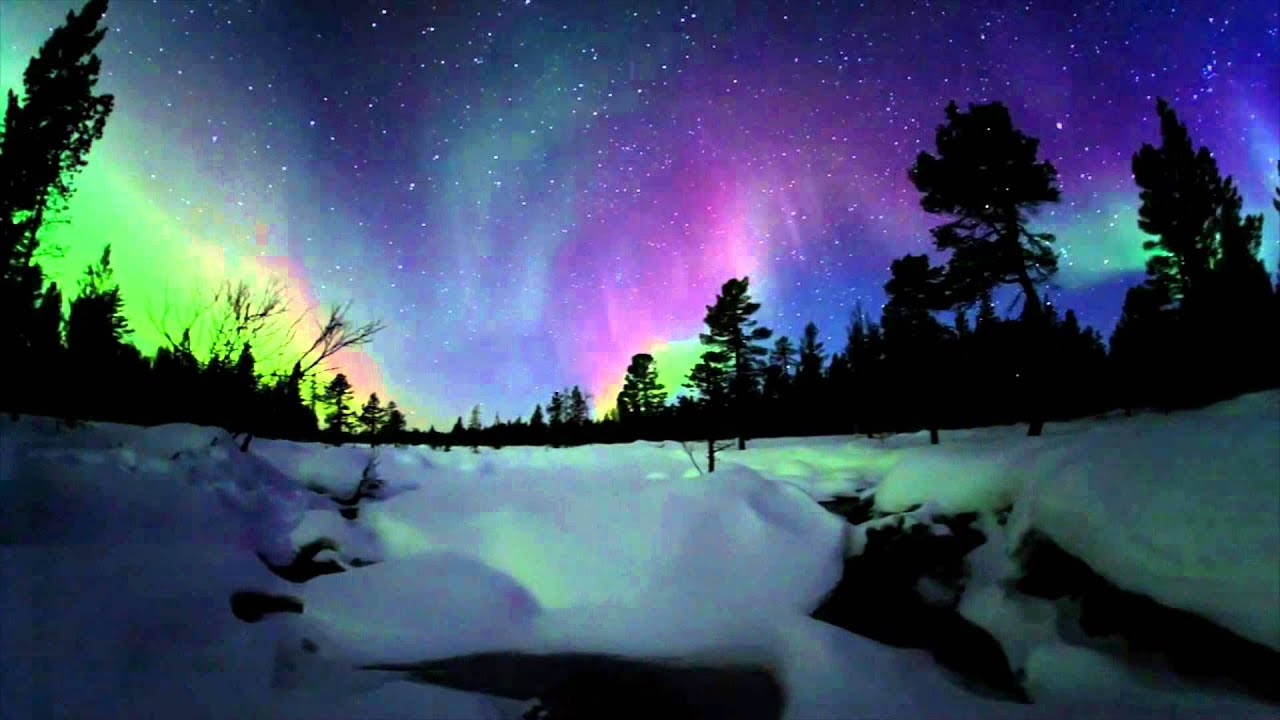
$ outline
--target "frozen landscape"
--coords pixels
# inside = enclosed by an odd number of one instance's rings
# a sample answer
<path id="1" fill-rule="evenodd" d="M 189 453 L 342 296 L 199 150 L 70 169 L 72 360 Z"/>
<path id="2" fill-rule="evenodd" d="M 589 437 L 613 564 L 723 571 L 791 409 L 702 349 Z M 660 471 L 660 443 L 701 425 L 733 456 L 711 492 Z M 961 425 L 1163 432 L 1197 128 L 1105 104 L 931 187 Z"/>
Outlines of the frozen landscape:
<path id="1" fill-rule="evenodd" d="M 519 718 L 566 657 L 709 668 L 777 678 L 781 695 L 766 681 L 729 683 L 690 700 L 702 717 L 866 718 L 1275 717 L 1276 705 L 1239 680 L 1178 671 L 1149 652 L 1143 662 L 1120 641 L 1081 633 L 1071 595 L 1054 600 L 1019 590 L 1030 546 L 1052 544 L 1117 588 L 1200 618 L 1271 665 L 1280 651 L 1280 393 L 1267 391 L 1194 411 L 1052 423 L 1040 439 L 1012 426 L 944 433 L 939 447 L 922 435 L 761 440 L 722 455 L 718 472 L 701 476 L 679 443 L 440 452 L 420 447 L 335 446 L 256 439 L 244 453 L 225 431 L 182 424 L 146 428 L 100 423 L 70 430 L 35 416 L 0 421 L 0 608 L 4 621 L 0 692 L 6 716 L 52 718 Z M 997 640 L 1027 704 L 983 690 L 920 647 L 896 647 L 812 618 L 839 586 L 866 600 L 882 590 L 875 577 L 847 576 L 845 563 L 873 553 L 888 527 L 944 537 L 966 512 L 979 543 L 964 558 L 962 578 L 933 606 L 950 608 Z M 244 620 L 233 614 L 231 596 L 290 597 L 300 608 Z M 863 517 L 846 519 L 818 503 L 862 507 Z M 619 718 L 636 705 L 619 699 Z"/>

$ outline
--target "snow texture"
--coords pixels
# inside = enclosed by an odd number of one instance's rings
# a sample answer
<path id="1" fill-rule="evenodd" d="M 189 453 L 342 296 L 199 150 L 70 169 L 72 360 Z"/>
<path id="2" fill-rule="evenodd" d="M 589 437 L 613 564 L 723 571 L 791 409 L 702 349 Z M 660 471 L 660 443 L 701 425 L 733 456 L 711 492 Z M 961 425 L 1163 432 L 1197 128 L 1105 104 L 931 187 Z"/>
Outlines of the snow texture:
<path id="1" fill-rule="evenodd" d="M 399 673 L 358 669 L 364 664 L 417 662 L 480 651 L 599 652 L 633 657 L 763 666 L 774 669 L 787 687 L 786 719 L 849 717 L 1085 718 L 1127 707 L 1133 716 L 1260 716 L 1274 707 L 1125 668 L 1115 658 L 1064 640 L 1055 604 L 1019 596 L 1010 589 L 1013 548 L 1032 529 L 1046 535 L 1119 586 L 1198 613 L 1269 647 L 1280 648 L 1280 397 L 1274 391 L 1183 414 L 1050 424 L 1043 438 L 1026 438 L 1014 427 L 943 433 L 943 446 L 929 447 L 927 437 L 764 439 L 745 452 L 725 451 L 715 475 L 697 475 L 678 442 L 444 453 L 421 448 L 377 448 L 376 472 L 384 486 L 353 521 L 339 516 L 334 498 L 351 496 L 374 450 L 257 439 L 243 454 L 225 431 L 182 424 L 143 429 L 106 423 L 61 432 L 45 418 L 0 419 L 0 689 L 7 717 L 380 718 L 516 718 L 522 703 L 407 681 Z M 905 522 L 931 523 L 936 514 L 975 510 L 989 541 L 967 557 L 971 575 L 959 611 L 997 636 L 1037 702 L 1028 707 L 975 696 L 922 651 L 891 648 L 807 617 L 840 579 L 844 553 L 860 549 L 868 524 L 851 526 L 813 501 L 875 488 L 876 506 Z M 272 574 L 257 557 L 286 564 L 301 546 L 323 537 L 334 540 L 345 572 L 294 584 Z M 299 597 L 306 611 L 243 623 L 230 612 L 229 595 L 242 588 Z M 994 511 L 1014 507 L 1007 526 L 998 524 Z"/>

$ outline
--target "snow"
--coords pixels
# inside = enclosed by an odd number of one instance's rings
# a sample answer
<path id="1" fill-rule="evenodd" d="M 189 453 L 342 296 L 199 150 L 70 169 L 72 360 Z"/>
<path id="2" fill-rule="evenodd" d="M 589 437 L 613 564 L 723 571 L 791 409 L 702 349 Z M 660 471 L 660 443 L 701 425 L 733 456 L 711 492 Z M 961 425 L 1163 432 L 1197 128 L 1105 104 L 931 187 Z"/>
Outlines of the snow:
<path id="1" fill-rule="evenodd" d="M 1196 613 L 1256 642 L 1280 652 L 1280 440 L 1280 392 L 1218 405 L 1207 419 L 1190 413 L 1096 429 L 1025 462 L 1020 469 L 1029 482 L 1010 520 L 1014 539 L 1033 529 L 1040 531 L 1118 587 L 1150 596 L 1162 604 Z"/>
<path id="2" fill-rule="evenodd" d="M 1203 615 L 1242 635 L 1280 649 L 1280 393 L 1271 391 L 1189 413 L 1050 424 L 1043 438 L 1025 438 L 1019 426 L 943 433 L 943 445 L 930 447 L 924 433 L 873 440 L 835 437 L 752 441 L 749 451 L 724 451 L 715 474 L 699 476 L 679 443 L 441 452 L 420 448 L 315 445 L 256 439 L 244 454 L 225 431 L 180 424 L 144 429 L 106 423 L 62 432 L 44 418 L 0 419 L 0 690 L 7 717 L 321 718 L 338 716 L 516 718 L 521 703 L 402 679 L 397 673 L 356 669 L 361 664 L 413 662 L 487 650 L 603 652 L 634 657 L 753 664 L 774 668 L 788 690 L 785 717 L 1090 717 L 1124 706 L 1137 715 L 1243 717 L 1275 712 L 1257 701 L 1129 667 L 1102 651 L 1073 644 L 1057 604 L 1014 593 L 1012 551 L 1028 531 L 1042 532 L 1119 586 Z M 967 556 L 970 575 L 959 612 L 994 633 L 1037 702 L 1018 706 L 975 695 L 923 652 L 889 647 L 807 617 L 840 579 L 845 552 L 861 550 L 867 528 L 892 522 L 931 523 L 936 515 L 975 510 L 989 541 Z M 300 546 L 323 537 L 339 544 L 319 557 L 334 557 L 349 570 L 293 584 L 271 574 L 256 555 L 286 564 Z M 245 624 L 230 613 L 229 595 L 243 589 L 300 597 L 306 610 Z M 870 489 L 888 518 L 852 527 L 813 501 Z M 385 484 L 352 521 L 341 517 L 332 498 L 351 496 L 367 467 Z M 1007 526 L 993 512 L 1011 505 Z"/>

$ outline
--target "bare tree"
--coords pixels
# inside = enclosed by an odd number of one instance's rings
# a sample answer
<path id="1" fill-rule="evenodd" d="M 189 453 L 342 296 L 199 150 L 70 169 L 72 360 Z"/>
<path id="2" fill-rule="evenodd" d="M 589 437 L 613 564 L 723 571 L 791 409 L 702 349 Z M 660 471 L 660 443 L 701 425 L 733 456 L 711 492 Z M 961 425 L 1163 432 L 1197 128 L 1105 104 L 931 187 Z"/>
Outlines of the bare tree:
<path id="1" fill-rule="evenodd" d="M 279 323 L 289 309 L 285 294 L 285 285 L 279 278 L 273 277 L 256 292 L 246 281 L 225 280 L 213 295 L 211 325 L 210 356 L 229 364 L 247 343 L 265 351 L 262 356 L 276 356 L 283 348 L 283 344 L 272 348 L 263 347 L 280 332 Z"/>
<path id="2" fill-rule="evenodd" d="M 261 349 L 262 357 L 280 357 L 298 336 L 301 327 L 314 308 L 308 308 L 286 323 L 286 318 L 290 313 L 283 281 L 274 277 L 257 291 L 244 281 L 225 281 L 206 302 L 195 304 L 193 309 L 177 320 L 177 332 L 170 330 L 171 307 L 167 302 L 159 318 L 152 314 L 151 321 L 170 346 L 177 349 L 184 332 L 200 338 L 198 330 L 206 326 L 207 360 L 217 359 L 229 363 L 246 343 Z M 348 316 L 352 303 L 348 302 L 331 307 L 323 323 L 316 323 L 314 339 L 303 353 L 294 358 L 305 376 L 310 376 L 329 359 L 343 350 L 363 346 L 386 326 L 379 320 L 355 325 Z"/>

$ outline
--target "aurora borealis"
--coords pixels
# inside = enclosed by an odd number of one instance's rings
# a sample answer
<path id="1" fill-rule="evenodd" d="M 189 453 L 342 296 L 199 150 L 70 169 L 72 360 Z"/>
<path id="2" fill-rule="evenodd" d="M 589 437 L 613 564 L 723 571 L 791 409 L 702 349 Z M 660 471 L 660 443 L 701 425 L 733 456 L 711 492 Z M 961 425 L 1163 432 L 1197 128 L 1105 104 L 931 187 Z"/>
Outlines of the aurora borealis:
<path id="1" fill-rule="evenodd" d="M 703 3 L 337 0 L 212 2 L 112 0 L 99 91 L 116 94 L 116 107 L 64 220 L 42 236 L 67 248 L 64 257 L 43 262 L 54 279 L 69 287 L 109 241 L 138 346 L 149 353 L 160 338 L 151 321 L 166 302 L 180 316 L 197 290 L 224 279 L 282 277 L 297 307 L 354 300 L 354 319 L 382 318 L 389 327 L 363 351 L 340 358 L 359 394 L 375 391 L 409 409 L 413 426 L 446 425 L 476 402 L 506 418 L 524 415 L 558 388 L 579 383 L 607 407 L 634 352 L 655 353 L 669 388 L 691 363 L 705 307 L 728 277 L 749 274 L 763 323 L 795 338 L 810 319 L 837 350 L 855 300 L 878 308 L 892 257 L 929 250 L 932 225 L 905 173 L 918 151 L 930 150 L 946 104 L 1001 100 L 1059 170 L 1064 202 L 1042 213 L 1039 227 L 1056 233 L 1064 256 L 1054 300 L 1109 334 L 1125 288 L 1140 279 L 1143 257 L 1129 157 L 1144 142 L 1158 142 L 1155 97 L 1168 97 L 1194 136 L 1239 183 L 1248 212 L 1265 212 L 1264 258 L 1275 270 L 1279 219 L 1270 204 L 1280 146 L 1280 7 L 1272 0 L 1228 2 L 723 2 Z M 17 89 L 27 60 L 78 0 L 0 0 L 0 85 Z"/>

